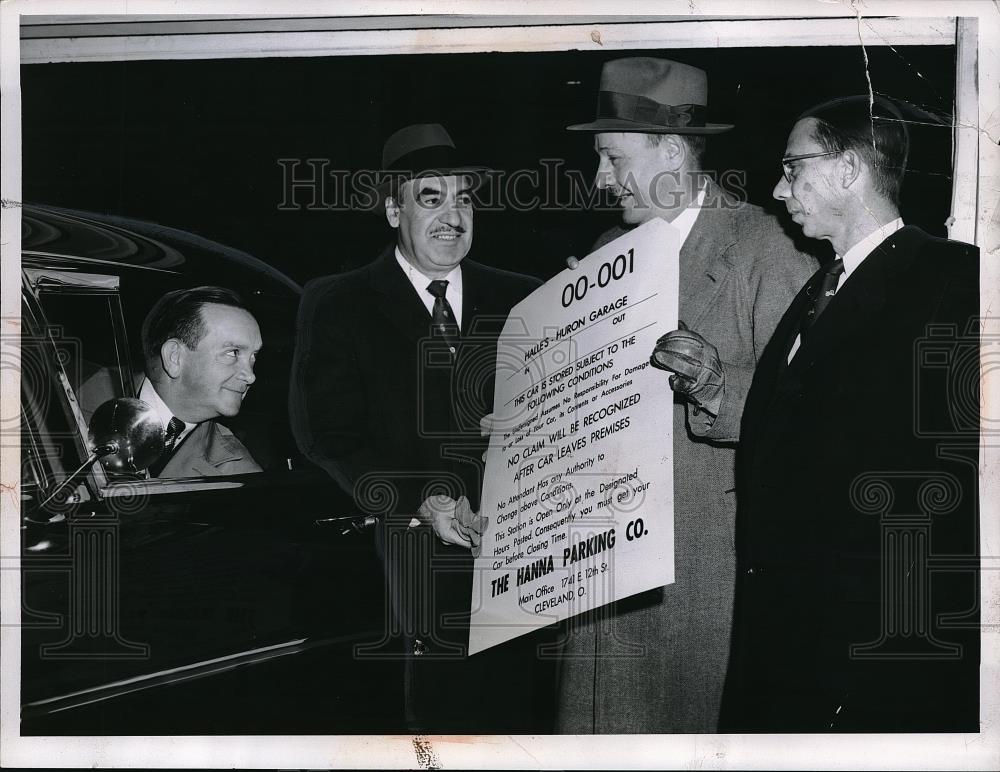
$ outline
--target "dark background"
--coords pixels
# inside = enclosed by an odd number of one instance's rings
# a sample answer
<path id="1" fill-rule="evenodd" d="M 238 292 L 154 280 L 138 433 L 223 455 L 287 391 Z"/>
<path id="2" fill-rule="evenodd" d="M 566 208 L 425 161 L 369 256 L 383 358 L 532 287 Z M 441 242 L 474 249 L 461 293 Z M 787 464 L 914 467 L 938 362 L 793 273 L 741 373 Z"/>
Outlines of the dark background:
<path id="1" fill-rule="evenodd" d="M 300 283 L 316 275 L 346 270 L 370 261 L 392 237 L 384 218 L 364 211 L 307 210 L 309 191 L 297 192 L 298 211 L 281 211 L 285 174 L 277 159 L 330 159 L 329 169 L 378 169 L 383 140 L 400 126 L 419 121 L 443 122 L 468 159 L 502 170 L 539 169 L 540 158 L 559 158 L 590 181 L 597 166 L 590 133 L 564 131 L 567 124 L 593 119 L 602 62 L 629 54 L 663 56 L 699 66 L 709 72 L 710 121 L 737 124 L 733 131 L 711 139 L 706 168 L 746 170 L 749 199 L 783 214 L 785 208 L 770 198 L 788 131 L 800 111 L 829 97 L 868 91 L 865 64 L 860 46 L 710 50 L 374 56 L 26 65 L 22 69 L 23 127 L 23 186 L 25 201 L 127 216 L 185 229 L 246 251 L 278 267 Z M 473 255 L 483 262 L 548 278 L 560 270 L 567 254 L 586 255 L 597 234 L 617 221 L 615 211 L 583 213 L 578 209 L 520 212 L 508 209 L 477 214 Z M 872 88 L 950 119 L 954 95 L 954 47 L 868 47 Z M 951 132 L 947 127 L 913 125 L 910 171 L 903 192 L 903 217 L 940 236 L 950 209 Z M 813 243 L 820 257 L 828 246 Z M 312 174 L 303 163 L 297 174 Z"/>

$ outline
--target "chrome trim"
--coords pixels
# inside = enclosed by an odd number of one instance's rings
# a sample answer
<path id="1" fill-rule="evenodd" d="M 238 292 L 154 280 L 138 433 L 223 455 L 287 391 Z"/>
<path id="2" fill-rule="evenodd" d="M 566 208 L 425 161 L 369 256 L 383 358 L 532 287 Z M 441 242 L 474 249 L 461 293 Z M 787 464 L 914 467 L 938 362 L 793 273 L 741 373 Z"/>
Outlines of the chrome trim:
<path id="1" fill-rule="evenodd" d="M 21 720 L 48 715 L 104 701 L 148 689 L 175 684 L 220 674 L 237 668 L 269 661 L 281 657 L 328 645 L 345 642 L 364 633 L 356 633 L 349 636 L 313 640 L 299 639 L 142 675 L 23 704 L 21 710 Z"/>
<path id="2" fill-rule="evenodd" d="M 60 260 L 84 264 L 90 264 L 111 266 L 117 269 L 133 269 L 180 276 L 184 274 L 180 271 L 118 261 L 108 260 L 77 255 L 70 255 L 30 250 L 23 250 L 22 255 L 22 261 L 26 258 L 31 259 Z"/>

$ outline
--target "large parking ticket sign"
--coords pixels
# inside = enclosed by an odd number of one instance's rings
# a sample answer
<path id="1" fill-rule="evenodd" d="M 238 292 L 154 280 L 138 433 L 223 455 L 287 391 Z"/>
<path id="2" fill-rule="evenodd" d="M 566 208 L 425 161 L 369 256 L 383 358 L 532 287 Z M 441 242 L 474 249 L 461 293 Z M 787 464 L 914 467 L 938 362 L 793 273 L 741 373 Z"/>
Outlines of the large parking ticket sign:
<path id="1" fill-rule="evenodd" d="M 677 327 L 679 237 L 671 225 L 658 219 L 621 236 L 549 281 L 512 310 L 498 345 L 494 419 L 480 513 L 489 518 L 474 572 L 469 652 L 476 653 L 533 630 L 639 592 L 674 582 L 673 523 L 673 397 L 666 374 L 648 364 L 657 337 Z"/>

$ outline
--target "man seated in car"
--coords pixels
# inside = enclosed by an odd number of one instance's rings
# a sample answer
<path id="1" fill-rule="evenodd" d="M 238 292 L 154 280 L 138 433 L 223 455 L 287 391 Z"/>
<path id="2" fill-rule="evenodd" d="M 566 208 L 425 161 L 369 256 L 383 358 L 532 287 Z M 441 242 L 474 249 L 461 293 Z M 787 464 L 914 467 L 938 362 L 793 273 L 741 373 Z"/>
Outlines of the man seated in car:
<path id="1" fill-rule="evenodd" d="M 217 418 L 237 416 L 254 377 L 253 367 L 262 342 L 257 322 L 236 293 L 222 287 L 202 286 L 167 293 L 152 307 L 143 324 L 142 333 L 145 374 L 138 396 L 153 408 L 166 429 L 164 454 L 149 468 L 150 476 L 165 478 L 253 473 L 262 471 L 245 447 L 228 428 L 217 422 Z"/>

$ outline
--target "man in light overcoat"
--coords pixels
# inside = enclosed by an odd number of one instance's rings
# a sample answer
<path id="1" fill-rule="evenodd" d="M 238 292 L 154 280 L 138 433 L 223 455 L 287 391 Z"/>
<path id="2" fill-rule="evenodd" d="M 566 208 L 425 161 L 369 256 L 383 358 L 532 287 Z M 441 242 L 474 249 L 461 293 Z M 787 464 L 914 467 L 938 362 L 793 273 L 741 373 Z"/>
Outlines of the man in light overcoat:
<path id="1" fill-rule="evenodd" d="M 609 61 L 602 71 L 597 121 L 568 128 L 593 133 L 600 160 L 596 183 L 617 195 L 624 223 L 601 236 L 595 248 L 614 239 L 627 229 L 659 217 L 671 223 L 680 234 L 679 315 L 683 328 L 663 335 L 653 353 L 653 364 L 666 370 L 663 385 L 674 390 L 674 500 L 675 583 L 626 598 L 567 622 L 557 710 L 557 731 L 567 733 L 703 733 L 716 731 L 729 652 L 735 572 L 734 531 L 735 510 L 734 453 L 744 401 L 759 357 L 787 306 L 815 269 L 816 261 L 796 249 L 775 218 L 720 189 L 701 168 L 707 136 L 724 132 L 733 126 L 706 122 L 707 77 L 697 68 L 662 59 L 639 57 Z"/>

